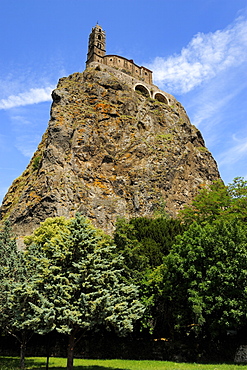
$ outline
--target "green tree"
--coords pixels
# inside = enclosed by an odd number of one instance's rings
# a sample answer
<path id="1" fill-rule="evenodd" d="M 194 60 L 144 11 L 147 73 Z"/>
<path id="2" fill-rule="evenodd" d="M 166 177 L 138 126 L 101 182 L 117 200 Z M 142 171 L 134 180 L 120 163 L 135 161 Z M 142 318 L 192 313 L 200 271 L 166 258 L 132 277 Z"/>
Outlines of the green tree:
<path id="1" fill-rule="evenodd" d="M 10 277 L 14 277 L 18 267 L 18 255 L 15 237 L 14 236 L 11 230 L 10 223 L 8 220 L 4 223 L 4 225 L 0 233 L 0 278 L 2 282 L 4 278 Z"/>
<path id="2" fill-rule="evenodd" d="M 109 237 L 92 227 L 90 223 L 78 214 L 75 219 L 71 219 L 67 230 L 58 231 L 57 236 L 38 244 L 34 242 L 28 246 L 26 258 L 28 264 L 37 265 L 32 278 L 36 290 L 39 294 L 39 300 L 31 303 L 38 333 L 42 334 L 54 329 L 61 333 L 67 334 L 69 339 L 68 350 L 67 369 L 71 370 L 73 366 L 73 354 L 77 336 L 81 333 L 104 326 L 108 329 L 115 329 L 121 336 L 133 330 L 133 323 L 143 315 L 144 307 L 138 300 L 138 287 L 127 282 L 122 279 L 123 267 L 123 259 L 120 255 L 116 255 L 116 249 Z M 40 238 L 44 227 L 44 223 L 36 233 Z"/>
<path id="3" fill-rule="evenodd" d="M 204 186 L 198 194 L 194 198 L 191 205 L 185 206 L 180 215 L 184 221 L 188 223 L 197 222 L 211 222 L 220 218 L 223 219 L 239 219 L 246 222 L 247 218 L 247 181 L 239 177 L 234 179 L 227 187 L 221 180 L 214 181 L 210 186 Z"/>
<path id="4" fill-rule="evenodd" d="M 138 282 L 141 280 L 145 271 L 148 266 L 148 259 L 141 251 L 142 247 L 140 243 L 137 238 L 137 231 L 133 225 L 124 218 L 119 218 L 117 221 L 115 226 L 114 239 L 117 248 L 117 252 L 121 254 L 124 258 L 125 270 L 124 274 L 133 281 Z"/>
<path id="5" fill-rule="evenodd" d="M 41 226 L 36 229 L 32 234 L 24 238 L 24 243 L 28 246 L 32 244 L 38 245 L 44 249 L 51 244 L 56 244 L 58 239 L 64 239 L 70 232 L 68 227 L 71 221 L 63 217 L 56 217 L 54 218 L 48 218 L 43 222 L 41 222 Z"/>
<path id="6" fill-rule="evenodd" d="M 180 220 L 161 217 L 153 218 L 140 217 L 131 219 L 129 222 L 124 219 L 117 219 L 114 235 L 114 240 L 117 246 L 118 251 L 124 256 L 126 264 L 132 272 L 136 272 L 138 280 L 142 276 L 146 269 L 152 269 L 161 265 L 163 261 L 163 257 L 168 254 L 171 247 L 174 242 L 176 235 L 182 234 L 186 227 Z"/>
<path id="7" fill-rule="evenodd" d="M 11 231 L 10 223 L 7 220 L 3 229 L 0 233 L 0 277 L 1 281 L 0 288 L 0 324 L 4 333 L 8 333 L 16 338 L 20 344 L 20 367 L 25 368 L 25 352 L 27 343 L 33 333 L 28 322 L 27 324 L 27 318 L 30 318 L 30 307 L 29 302 L 33 293 L 29 287 L 27 295 L 24 288 L 27 281 L 27 272 L 24 263 L 23 252 L 17 250 L 15 238 Z"/>
<path id="8" fill-rule="evenodd" d="M 185 225 L 181 223 L 181 221 L 177 219 L 162 217 L 150 218 L 140 217 L 138 218 L 134 218 L 130 220 L 130 225 L 134 225 L 135 234 L 137 239 L 141 245 L 140 251 L 142 255 L 146 256 L 148 263 L 151 268 L 154 268 L 161 265 L 163 261 L 163 257 L 169 253 L 171 247 L 174 242 L 177 235 L 182 234 L 185 229 Z"/>
<path id="9" fill-rule="evenodd" d="M 204 185 L 201 189 L 199 193 L 194 198 L 191 205 L 186 205 L 180 214 L 185 222 L 189 223 L 196 222 L 203 222 L 208 221 L 210 222 L 215 220 L 223 215 L 225 215 L 225 211 L 229 209 L 231 202 L 231 197 L 227 189 L 227 188 L 221 180 L 217 180 L 209 186 Z"/>
<path id="10" fill-rule="evenodd" d="M 165 320 L 166 312 L 162 295 L 162 281 L 161 268 L 164 256 L 168 254 L 171 247 L 175 240 L 176 235 L 182 233 L 185 229 L 186 225 L 181 223 L 181 221 L 169 218 L 163 217 L 149 218 L 141 217 L 131 219 L 129 222 L 124 219 L 117 220 L 114 236 L 114 240 L 117 246 L 117 251 L 124 256 L 125 264 L 125 269 L 134 281 L 140 285 L 140 297 L 146 308 L 145 314 L 142 320 L 142 327 L 157 335 L 163 335 L 167 325 Z"/>
<path id="11" fill-rule="evenodd" d="M 164 296 L 170 312 L 170 321 L 175 331 L 182 333 L 192 331 L 213 337 L 225 332 L 229 329 L 239 329 L 247 324 L 247 311 L 246 307 L 247 297 L 247 226 L 240 221 L 233 220 L 221 220 L 213 223 L 199 224 L 194 222 L 184 234 L 178 237 L 169 254 L 165 259 L 163 268 L 164 280 Z"/>
<path id="12" fill-rule="evenodd" d="M 247 181 L 240 177 L 238 177 L 233 180 L 233 182 L 228 185 L 228 192 L 231 197 L 232 200 L 231 205 L 231 214 L 243 221 L 247 223 Z"/>

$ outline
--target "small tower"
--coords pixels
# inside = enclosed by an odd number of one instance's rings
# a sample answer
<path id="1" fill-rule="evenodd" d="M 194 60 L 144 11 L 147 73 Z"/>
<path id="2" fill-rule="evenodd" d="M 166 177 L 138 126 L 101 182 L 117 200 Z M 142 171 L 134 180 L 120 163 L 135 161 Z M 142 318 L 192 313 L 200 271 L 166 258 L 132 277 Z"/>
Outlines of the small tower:
<path id="1" fill-rule="evenodd" d="M 103 59 L 105 55 L 106 51 L 105 46 L 105 42 L 106 36 L 105 38 L 105 33 L 102 28 L 102 27 L 97 24 L 93 29 L 92 27 L 92 31 L 89 37 L 88 51 L 86 65 L 88 66 L 89 63 L 94 62 L 98 62 L 103 63 Z"/>

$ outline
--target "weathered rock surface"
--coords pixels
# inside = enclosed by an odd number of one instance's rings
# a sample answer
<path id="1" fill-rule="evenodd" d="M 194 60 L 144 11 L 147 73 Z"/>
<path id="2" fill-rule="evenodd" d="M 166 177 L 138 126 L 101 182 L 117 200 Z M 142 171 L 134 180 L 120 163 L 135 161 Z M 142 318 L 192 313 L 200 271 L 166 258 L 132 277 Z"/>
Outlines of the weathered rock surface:
<path id="1" fill-rule="evenodd" d="M 91 219 L 94 224 L 108 232 L 112 232 L 117 216 L 127 217 L 152 216 L 164 202 L 167 212 L 174 216 L 185 204 L 189 203 L 201 185 L 209 183 L 219 178 L 217 166 L 210 152 L 206 149 L 200 132 L 191 124 L 181 104 L 174 99 L 174 105 L 169 105 L 145 97 L 135 91 L 112 73 L 89 68 L 83 73 L 76 73 L 66 78 L 61 78 L 53 94 L 53 102 L 51 110 L 51 116 L 48 127 L 37 150 L 23 174 L 14 181 L 5 197 L 0 210 L 0 219 L 10 217 L 16 235 L 25 235 L 31 233 L 46 217 L 61 216 L 72 217 L 77 210 Z"/>

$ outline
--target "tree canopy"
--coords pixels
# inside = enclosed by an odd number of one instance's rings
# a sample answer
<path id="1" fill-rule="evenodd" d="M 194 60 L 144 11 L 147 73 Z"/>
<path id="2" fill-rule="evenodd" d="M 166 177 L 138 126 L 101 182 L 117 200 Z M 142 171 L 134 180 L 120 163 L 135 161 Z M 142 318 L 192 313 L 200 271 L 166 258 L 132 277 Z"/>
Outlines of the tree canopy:
<path id="1" fill-rule="evenodd" d="M 144 307 L 138 299 L 138 287 L 127 282 L 122 279 L 123 263 L 123 258 L 116 254 L 116 249 L 113 243 L 102 232 L 98 232 L 85 218 L 78 215 L 67 225 L 67 230 L 62 229 L 43 243 L 42 232 L 47 233 L 47 226 L 51 224 L 51 220 L 45 221 L 35 233 L 32 244 L 28 246 L 26 257 L 27 264 L 33 265 L 36 261 L 36 268 L 33 272 L 32 280 L 36 290 L 39 294 L 37 301 L 30 303 L 37 322 L 36 332 L 43 333 L 54 329 L 61 333 L 67 334 L 69 338 L 67 369 L 73 369 L 73 351 L 77 334 L 103 326 L 107 328 L 116 330 L 121 336 L 133 330 L 133 323 L 143 315 Z"/>
<path id="2" fill-rule="evenodd" d="M 211 222 L 220 219 L 239 219 L 246 223 L 247 217 L 247 181 L 239 177 L 233 180 L 233 182 L 226 186 L 221 180 L 215 181 L 209 186 L 204 186 L 198 194 L 194 198 L 191 205 L 185 206 L 180 215 L 184 221 L 190 223 L 195 221 L 198 222 Z"/>
<path id="3" fill-rule="evenodd" d="M 0 277 L 1 281 L 0 288 L 0 323 L 2 331 L 15 337 L 20 342 L 20 364 L 21 368 L 24 368 L 24 361 L 26 345 L 32 334 L 32 326 L 30 326 L 30 320 L 32 320 L 31 308 L 29 302 L 35 294 L 30 285 L 27 289 L 27 281 L 29 280 L 31 271 L 28 271 L 25 267 L 23 251 L 18 251 L 15 238 L 11 231 L 10 225 L 9 221 L 6 221 L 2 230 L 0 233 Z"/>
<path id="4" fill-rule="evenodd" d="M 75 218 L 67 219 L 61 217 L 49 218 L 36 229 L 33 234 L 25 238 L 26 251 L 18 251 L 8 220 L 0 232 L 0 324 L 3 332 L 11 333 L 20 341 L 21 349 L 22 368 L 24 364 L 25 347 L 30 336 L 35 332 L 43 335 L 55 331 L 68 335 L 68 369 L 73 369 L 73 350 L 80 336 L 87 332 L 104 328 L 115 331 L 121 336 L 133 330 L 136 321 L 159 337 L 188 334 L 212 338 L 225 333 L 229 330 L 237 330 L 245 327 L 247 322 L 247 181 L 241 178 L 235 178 L 227 187 L 221 180 L 203 187 L 190 206 L 186 206 L 177 219 L 169 218 L 163 215 L 152 218 L 140 217 L 129 220 L 121 219 L 117 221 L 113 237 L 107 235 L 101 230 L 94 228 L 88 220 L 78 214 Z"/>
<path id="5" fill-rule="evenodd" d="M 178 237 L 169 254 L 165 259 L 163 268 L 164 278 L 164 297 L 170 308 L 170 320 L 175 331 L 186 332 L 194 331 L 208 334 L 213 337 L 229 329 L 238 329 L 247 324 L 247 311 L 246 307 L 247 297 L 247 229 L 245 224 L 231 220 L 220 220 L 214 223 L 198 224 L 194 222 L 184 234 Z"/>

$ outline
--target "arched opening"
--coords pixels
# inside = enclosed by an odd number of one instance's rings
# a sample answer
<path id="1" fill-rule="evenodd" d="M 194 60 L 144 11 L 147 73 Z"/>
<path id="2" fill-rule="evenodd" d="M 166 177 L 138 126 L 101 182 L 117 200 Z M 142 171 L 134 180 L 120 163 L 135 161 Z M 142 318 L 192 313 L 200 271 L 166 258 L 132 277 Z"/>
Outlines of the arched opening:
<path id="1" fill-rule="evenodd" d="M 160 93 L 155 93 L 154 95 L 154 99 L 158 100 L 158 101 L 163 103 L 168 104 L 168 99 L 165 97 L 166 96 Z"/>
<path id="2" fill-rule="evenodd" d="M 143 96 L 148 97 L 150 97 L 150 93 L 149 90 L 143 85 L 139 84 L 135 86 L 134 90 L 140 92 Z"/>

